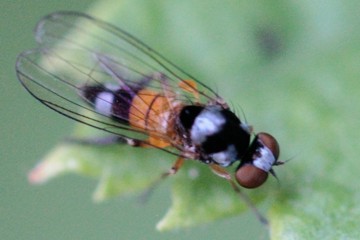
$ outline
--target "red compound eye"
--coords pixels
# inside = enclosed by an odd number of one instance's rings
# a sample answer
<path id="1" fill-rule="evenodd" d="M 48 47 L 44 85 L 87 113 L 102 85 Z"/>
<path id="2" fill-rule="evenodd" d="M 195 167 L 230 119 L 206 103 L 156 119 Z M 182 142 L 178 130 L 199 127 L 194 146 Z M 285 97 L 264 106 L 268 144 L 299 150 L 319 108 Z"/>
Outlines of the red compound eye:
<path id="1" fill-rule="evenodd" d="M 235 175 L 235 177 L 237 181 L 242 187 L 249 188 L 256 188 L 260 186 L 266 181 L 268 176 L 268 172 L 265 171 L 256 167 L 256 166 L 249 164 L 245 164 L 238 169 Z"/>

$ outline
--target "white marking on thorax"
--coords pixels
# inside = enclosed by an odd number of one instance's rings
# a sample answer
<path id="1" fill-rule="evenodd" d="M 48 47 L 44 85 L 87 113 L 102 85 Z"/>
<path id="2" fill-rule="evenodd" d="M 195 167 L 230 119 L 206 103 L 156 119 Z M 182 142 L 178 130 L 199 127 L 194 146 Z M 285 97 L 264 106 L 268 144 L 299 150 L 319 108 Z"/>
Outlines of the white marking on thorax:
<path id="1" fill-rule="evenodd" d="M 236 149 L 234 145 L 229 145 L 227 149 L 223 151 L 211 154 L 210 155 L 210 156 L 215 162 L 224 167 L 226 167 L 236 160 L 237 154 L 237 153 Z"/>
<path id="2" fill-rule="evenodd" d="M 114 99 L 114 94 L 110 92 L 100 92 L 96 98 L 95 103 L 95 110 L 99 113 L 103 114 L 107 116 L 111 116 L 112 112 L 112 107 Z"/>
<path id="3" fill-rule="evenodd" d="M 215 109 L 216 110 L 210 109 L 204 109 L 195 119 L 194 123 L 191 129 L 191 137 L 192 141 L 196 144 L 199 144 L 203 143 L 206 139 L 206 137 L 214 134 L 218 132 L 221 128 L 221 127 L 225 122 L 225 120 L 223 116 Z"/>
<path id="4" fill-rule="evenodd" d="M 273 155 L 273 154 L 270 149 L 264 146 L 265 147 L 260 148 L 260 157 L 256 158 L 253 162 L 253 165 L 260 169 L 265 170 L 263 171 L 269 172 L 275 162 L 275 158 Z"/>

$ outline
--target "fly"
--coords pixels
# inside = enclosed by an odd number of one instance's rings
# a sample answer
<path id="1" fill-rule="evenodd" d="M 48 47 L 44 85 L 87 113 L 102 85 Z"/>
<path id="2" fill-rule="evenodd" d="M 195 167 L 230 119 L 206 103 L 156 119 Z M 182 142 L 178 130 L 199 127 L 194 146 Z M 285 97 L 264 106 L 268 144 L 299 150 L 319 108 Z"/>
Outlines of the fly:
<path id="1" fill-rule="evenodd" d="M 82 13 L 72 12 L 57 12 L 44 17 L 38 24 L 35 31 L 38 48 L 24 52 L 17 57 L 16 72 L 19 80 L 29 93 L 43 104 L 57 112 L 79 122 L 110 133 L 112 141 L 123 143 L 136 147 L 153 147 L 177 156 L 177 159 L 170 170 L 164 173 L 161 178 L 175 174 L 181 167 L 186 159 L 198 161 L 208 165 L 212 171 L 229 182 L 234 190 L 248 203 L 262 222 L 266 224 L 266 219 L 259 213 L 239 187 L 256 188 L 260 186 L 267 180 L 269 173 L 275 176 L 273 167 L 284 163 L 278 160 L 280 150 L 278 143 L 274 137 L 267 133 L 253 133 L 251 127 L 239 119 L 220 96 L 210 88 L 171 62 L 147 45 L 123 30 L 105 22 Z M 235 163 L 239 164 L 233 177 L 225 168 Z"/>

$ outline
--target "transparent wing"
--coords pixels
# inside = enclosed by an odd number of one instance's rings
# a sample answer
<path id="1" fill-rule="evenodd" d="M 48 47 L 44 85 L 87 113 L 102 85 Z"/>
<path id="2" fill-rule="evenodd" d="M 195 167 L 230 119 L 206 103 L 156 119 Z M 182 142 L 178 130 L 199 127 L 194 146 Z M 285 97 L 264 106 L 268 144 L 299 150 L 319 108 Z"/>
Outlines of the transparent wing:
<path id="1" fill-rule="evenodd" d="M 141 88 L 145 83 L 147 88 L 155 92 L 162 92 L 186 104 L 216 102 L 222 102 L 221 98 L 212 90 L 173 64 L 154 50 L 126 32 L 116 27 L 87 15 L 75 12 L 57 12 L 44 17 L 38 24 L 35 30 L 36 39 L 38 43 L 38 48 L 24 52 L 17 58 L 16 69 L 18 78 L 27 90 L 37 99 L 50 108 L 70 118 L 102 130 L 124 137 L 146 141 L 147 133 L 132 128 L 119 122 L 115 122 L 109 117 L 95 111 L 93 107 L 79 96 L 79 92 L 83 86 L 102 84 L 110 89 L 113 86 L 119 86 L 123 88 L 134 89 Z M 196 84 L 184 81 L 190 79 Z M 166 140 L 167 136 L 159 136 Z M 156 129 L 150 130 L 156 132 Z"/>

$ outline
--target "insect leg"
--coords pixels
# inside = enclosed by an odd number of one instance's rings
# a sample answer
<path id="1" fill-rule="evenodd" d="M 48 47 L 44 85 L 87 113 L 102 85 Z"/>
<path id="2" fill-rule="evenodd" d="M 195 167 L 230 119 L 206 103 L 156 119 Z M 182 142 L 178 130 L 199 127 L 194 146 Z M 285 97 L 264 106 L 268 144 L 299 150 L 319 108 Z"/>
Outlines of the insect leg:
<path id="1" fill-rule="evenodd" d="M 171 175 L 172 175 L 176 174 L 179 169 L 183 166 L 185 159 L 182 157 L 178 157 L 178 158 L 170 169 L 166 172 L 161 175 L 161 179 L 163 179 Z"/>
<path id="2" fill-rule="evenodd" d="M 182 157 L 178 157 L 178 158 L 169 170 L 161 174 L 159 178 L 152 183 L 149 188 L 149 189 L 153 189 L 155 187 L 163 180 L 169 176 L 176 174 L 179 169 L 183 166 L 185 159 Z"/>
<path id="3" fill-rule="evenodd" d="M 150 186 L 141 194 L 140 198 L 142 202 L 145 202 L 149 197 L 154 190 L 159 184 L 160 183 L 169 176 L 176 174 L 179 169 L 181 168 L 184 163 L 185 159 L 183 157 L 179 157 L 175 162 L 171 168 L 167 171 L 161 174 L 160 177 L 150 184 Z"/>
<path id="4" fill-rule="evenodd" d="M 266 226 L 268 226 L 268 221 L 259 211 L 247 195 L 243 192 L 241 190 L 232 179 L 230 174 L 223 168 L 218 165 L 214 164 L 210 164 L 210 167 L 213 172 L 217 175 L 227 180 L 230 184 L 233 189 L 239 196 L 250 208 L 254 213 L 261 223 L 265 225 Z"/>

